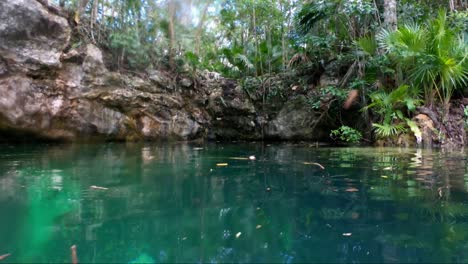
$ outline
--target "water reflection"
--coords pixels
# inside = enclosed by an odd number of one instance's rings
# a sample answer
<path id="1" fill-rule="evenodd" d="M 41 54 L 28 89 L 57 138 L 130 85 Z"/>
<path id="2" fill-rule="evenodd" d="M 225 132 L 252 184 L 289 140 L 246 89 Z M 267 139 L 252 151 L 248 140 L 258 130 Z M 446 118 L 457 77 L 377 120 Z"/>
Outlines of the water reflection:
<path id="1" fill-rule="evenodd" d="M 291 144 L 267 145 L 257 144 L 231 145 L 209 144 L 204 145 L 180 144 L 105 144 L 99 145 L 29 146 L 4 146 L 0 151 L 0 209 L 3 213 L 0 219 L 0 253 L 13 253 L 8 260 L 14 262 L 70 262 L 69 247 L 75 243 L 78 247 L 78 256 L 81 262 L 155 263 L 160 262 L 357 262 L 466 262 L 468 243 L 468 170 L 465 151 L 445 152 L 427 149 L 347 148 L 336 149 L 307 147 Z M 255 161 L 247 159 L 251 155 L 258 157 Z M 216 163 L 229 163 L 219 168 Z M 324 169 L 309 164 L 319 163 Z"/>

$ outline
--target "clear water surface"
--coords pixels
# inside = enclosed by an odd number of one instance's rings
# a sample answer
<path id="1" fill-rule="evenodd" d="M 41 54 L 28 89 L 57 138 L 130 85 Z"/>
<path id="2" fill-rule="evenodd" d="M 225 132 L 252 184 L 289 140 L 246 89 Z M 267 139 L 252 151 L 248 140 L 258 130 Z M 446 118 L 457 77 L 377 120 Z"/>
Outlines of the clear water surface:
<path id="1" fill-rule="evenodd" d="M 468 262 L 468 168 L 466 151 L 445 152 L 437 150 L 377 148 L 318 148 L 314 146 L 287 144 L 113 144 L 93 145 L 0 145 L 0 255 L 11 253 L 9 257 L 0 262 L 50 262 L 71 263 L 70 246 L 76 245 L 79 263 L 151 263 L 172 262 L 209 263 L 232 262 L 270 262 L 285 263 L 318 262 L 360 263 L 369 262 Z M 246 159 L 251 155 L 257 156 L 255 161 Z"/>

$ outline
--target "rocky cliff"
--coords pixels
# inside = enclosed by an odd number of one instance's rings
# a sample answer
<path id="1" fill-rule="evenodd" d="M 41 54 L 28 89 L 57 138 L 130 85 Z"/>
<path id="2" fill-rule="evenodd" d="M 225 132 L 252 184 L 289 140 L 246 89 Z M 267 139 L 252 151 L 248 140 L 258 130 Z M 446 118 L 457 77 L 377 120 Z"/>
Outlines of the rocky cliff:
<path id="1" fill-rule="evenodd" d="M 8 135 L 72 141 L 94 139 L 117 140 L 132 140 L 143 139 L 158 140 L 167 139 L 184 140 L 209 138 L 222 139 L 261 139 L 265 138 L 286 139 L 324 139 L 328 131 L 318 134 L 320 115 L 304 104 L 287 103 L 276 112 L 267 114 L 257 109 L 249 96 L 235 81 L 222 78 L 215 73 L 206 72 L 196 77 L 203 79 L 202 86 L 190 76 L 172 76 L 165 72 L 150 69 L 143 75 L 126 75 L 110 71 L 104 66 L 102 50 L 91 44 L 83 44 L 73 49 L 70 42 L 71 28 L 66 19 L 39 0 L 1 0 L 0 8 L 0 138 Z"/>

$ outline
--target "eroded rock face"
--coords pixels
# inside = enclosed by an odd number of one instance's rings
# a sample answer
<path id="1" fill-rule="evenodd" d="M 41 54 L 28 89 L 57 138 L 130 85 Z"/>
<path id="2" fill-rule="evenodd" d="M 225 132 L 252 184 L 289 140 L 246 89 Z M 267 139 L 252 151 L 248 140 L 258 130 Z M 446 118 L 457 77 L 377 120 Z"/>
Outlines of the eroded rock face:
<path id="1" fill-rule="evenodd" d="M 275 118 L 266 126 L 265 133 L 266 137 L 271 138 L 292 140 L 293 139 L 298 139 L 317 140 L 327 137 L 316 128 L 321 120 L 321 114 L 313 110 L 311 106 L 306 102 L 306 98 L 301 95 L 287 102 L 283 107 Z"/>
<path id="2" fill-rule="evenodd" d="M 6 60 L 13 62 L 17 71 L 26 68 L 29 70 L 41 67 L 60 67 L 60 55 L 68 43 L 70 36 L 70 28 L 65 18 L 49 13 L 47 9 L 38 2 L 33 0 L 2 0 L 0 3 L 0 57 Z"/>
<path id="3" fill-rule="evenodd" d="M 100 49 L 90 43 L 64 53 L 69 41 L 71 30 L 65 18 L 49 13 L 47 8 L 33 0 L 2 0 L 0 6 L 0 129 L 13 134 L 18 131 L 44 138 L 53 139 L 75 140 L 90 138 L 102 138 L 114 140 L 137 139 L 188 139 L 202 137 L 209 120 L 207 113 L 191 103 L 179 93 L 171 93 L 161 87 L 168 84 L 168 78 L 162 75 L 147 80 L 134 76 L 126 76 L 106 70 Z"/>
<path id="4" fill-rule="evenodd" d="M 212 117 L 213 118 L 212 127 L 210 130 L 210 138 L 216 138 L 239 139 L 262 139 L 260 124 L 256 123 L 257 112 L 254 105 L 250 99 L 240 86 L 235 81 L 222 78 L 216 78 L 208 79 L 215 74 L 209 74 L 207 79 L 211 87 L 208 102 L 207 109 Z"/>
<path id="5" fill-rule="evenodd" d="M 257 106 L 236 81 L 223 78 L 217 73 L 205 72 L 196 80 L 189 76 L 171 76 L 166 72 L 150 70 L 140 75 L 124 75 L 106 69 L 101 50 L 92 44 L 84 44 L 69 51 L 71 29 L 66 19 L 47 10 L 51 10 L 35 0 L 0 0 L 0 141 L 6 133 L 15 135 L 19 133 L 50 139 L 73 140 L 89 139 L 134 140 L 142 139 L 155 140 L 171 139 L 182 140 L 202 138 L 229 139 L 250 139 L 255 140 L 267 138 L 284 139 L 317 139 L 323 136 L 315 131 L 318 115 L 309 106 L 291 101 L 278 112 L 268 114 Z"/>
<path id="6" fill-rule="evenodd" d="M 417 114 L 413 119 L 413 121 L 415 121 L 421 132 L 421 143 L 426 146 L 432 146 L 434 142 L 438 142 L 438 136 L 436 132 L 437 130 L 435 127 L 433 120 L 427 115 L 425 114 Z"/>

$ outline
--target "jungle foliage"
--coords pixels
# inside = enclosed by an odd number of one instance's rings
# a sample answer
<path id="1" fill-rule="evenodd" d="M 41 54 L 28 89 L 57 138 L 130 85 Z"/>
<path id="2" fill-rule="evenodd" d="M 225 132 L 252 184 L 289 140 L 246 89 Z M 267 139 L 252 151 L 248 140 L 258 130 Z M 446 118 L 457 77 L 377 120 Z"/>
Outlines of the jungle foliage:
<path id="1" fill-rule="evenodd" d="M 239 79 L 241 84 L 252 78 L 256 79 L 257 89 L 261 91 L 264 105 L 269 100 L 287 100 L 292 91 L 310 96 L 311 107 L 319 109 L 323 100 L 329 100 L 323 91 L 340 91 L 329 95 L 342 101 L 342 95 L 352 90 L 360 91 L 356 104 L 362 109 L 364 124 L 360 124 L 359 130 L 373 127 L 379 136 L 393 136 L 409 127 L 405 122 L 418 104 L 447 110 L 450 100 L 455 93 L 461 93 L 468 81 L 468 51 L 466 38 L 468 25 L 467 2 L 457 0 L 430 1 L 402 0 L 317 0 L 309 1 L 285 0 L 54 0 L 75 13 L 74 19 L 81 42 L 94 42 L 111 53 L 110 67 L 122 71 L 142 71 L 153 68 L 162 68 L 173 71 L 194 73 L 205 70 L 218 72 L 227 77 Z M 271 80 L 274 75 L 288 76 L 287 85 L 272 87 Z M 322 83 L 322 76 L 330 76 L 330 71 L 335 75 L 333 83 Z M 332 111 L 341 111 L 339 107 L 334 107 Z M 338 122 L 337 127 L 345 124 Z"/>

